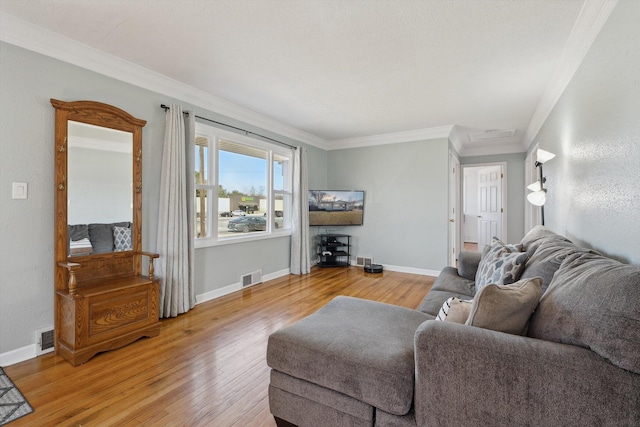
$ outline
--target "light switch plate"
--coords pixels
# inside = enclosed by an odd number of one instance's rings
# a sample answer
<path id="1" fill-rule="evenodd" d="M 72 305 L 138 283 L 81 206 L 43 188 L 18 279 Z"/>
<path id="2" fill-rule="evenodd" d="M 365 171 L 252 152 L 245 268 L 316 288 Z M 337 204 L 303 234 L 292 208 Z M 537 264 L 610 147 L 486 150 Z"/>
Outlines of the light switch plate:
<path id="1" fill-rule="evenodd" d="M 12 187 L 12 199 L 27 199 L 28 191 L 28 184 L 26 183 L 17 182 L 13 182 Z"/>

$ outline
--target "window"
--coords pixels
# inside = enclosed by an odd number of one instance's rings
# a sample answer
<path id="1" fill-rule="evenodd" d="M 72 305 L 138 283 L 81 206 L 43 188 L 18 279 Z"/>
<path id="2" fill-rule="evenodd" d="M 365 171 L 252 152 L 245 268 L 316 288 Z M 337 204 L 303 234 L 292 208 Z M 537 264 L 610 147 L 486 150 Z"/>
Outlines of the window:
<path id="1" fill-rule="evenodd" d="M 196 247 L 200 247 L 234 242 L 240 240 L 262 238 L 290 233 L 290 217 L 292 198 L 292 175 L 291 164 L 292 154 L 290 149 L 249 137 L 228 132 L 196 122 L 195 165 L 194 190 L 195 200 L 195 229 Z"/>

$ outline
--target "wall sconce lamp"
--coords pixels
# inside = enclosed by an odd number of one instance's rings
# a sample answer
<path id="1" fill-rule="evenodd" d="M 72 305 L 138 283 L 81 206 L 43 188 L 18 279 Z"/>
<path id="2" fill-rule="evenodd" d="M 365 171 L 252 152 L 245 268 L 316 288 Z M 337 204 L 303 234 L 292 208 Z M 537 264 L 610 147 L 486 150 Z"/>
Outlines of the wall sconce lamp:
<path id="1" fill-rule="evenodd" d="M 533 191 L 527 195 L 527 199 L 532 205 L 541 207 L 541 224 L 544 225 L 544 205 L 546 201 L 546 194 L 547 190 L 543 187 L 547 179 L 543 175 L 542 165 L 546 162 L 554 158 L 555 154 L 549 152 L 541 149 L 538 149 L 536 153 L 536 159 L 535 167 L 539 169 L 539 176 L 537 181 L 527 186 L 527 189 Z"/>

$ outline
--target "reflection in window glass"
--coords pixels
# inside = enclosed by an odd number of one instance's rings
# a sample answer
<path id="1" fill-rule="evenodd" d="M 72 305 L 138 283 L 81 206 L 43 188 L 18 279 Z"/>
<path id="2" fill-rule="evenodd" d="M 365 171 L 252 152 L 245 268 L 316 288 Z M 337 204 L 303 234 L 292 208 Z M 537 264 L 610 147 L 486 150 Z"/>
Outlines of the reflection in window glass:
<path id="1" fill-rule="evenodd" d="M 267 172 L 269 151 L 225 140 L 220 140 L 218 151 L 218 171 L 219 199 L 227 199 L 232 216 L 218 222 L 218 238 L 232 237 L 236 233 L 258 232 L 266 231 L 266 202 L 268 177 Z M 226 202 L 220 204 L 226 206 Z"/>

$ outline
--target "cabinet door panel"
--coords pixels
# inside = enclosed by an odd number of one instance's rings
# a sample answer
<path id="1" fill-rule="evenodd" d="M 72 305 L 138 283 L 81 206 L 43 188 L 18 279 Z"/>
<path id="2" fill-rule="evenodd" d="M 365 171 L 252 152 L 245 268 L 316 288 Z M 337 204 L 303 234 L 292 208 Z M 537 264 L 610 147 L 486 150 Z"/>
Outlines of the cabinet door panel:
<path id="1" fill-rule="evenodd" d="M 112 296 L 107 296 L 107 298 L 91 298 L 89 302 L 89 336 L 90 340 L 97 338 L 102 339 L 104 335 L 113 332 L 122 333 L 140 326 L 139 323 L 149 321 L 150 309 L 150 297 L 148 289 L 144 288 L 140 288 L 133 292 L 121 295 L 116 298 Z"/>

